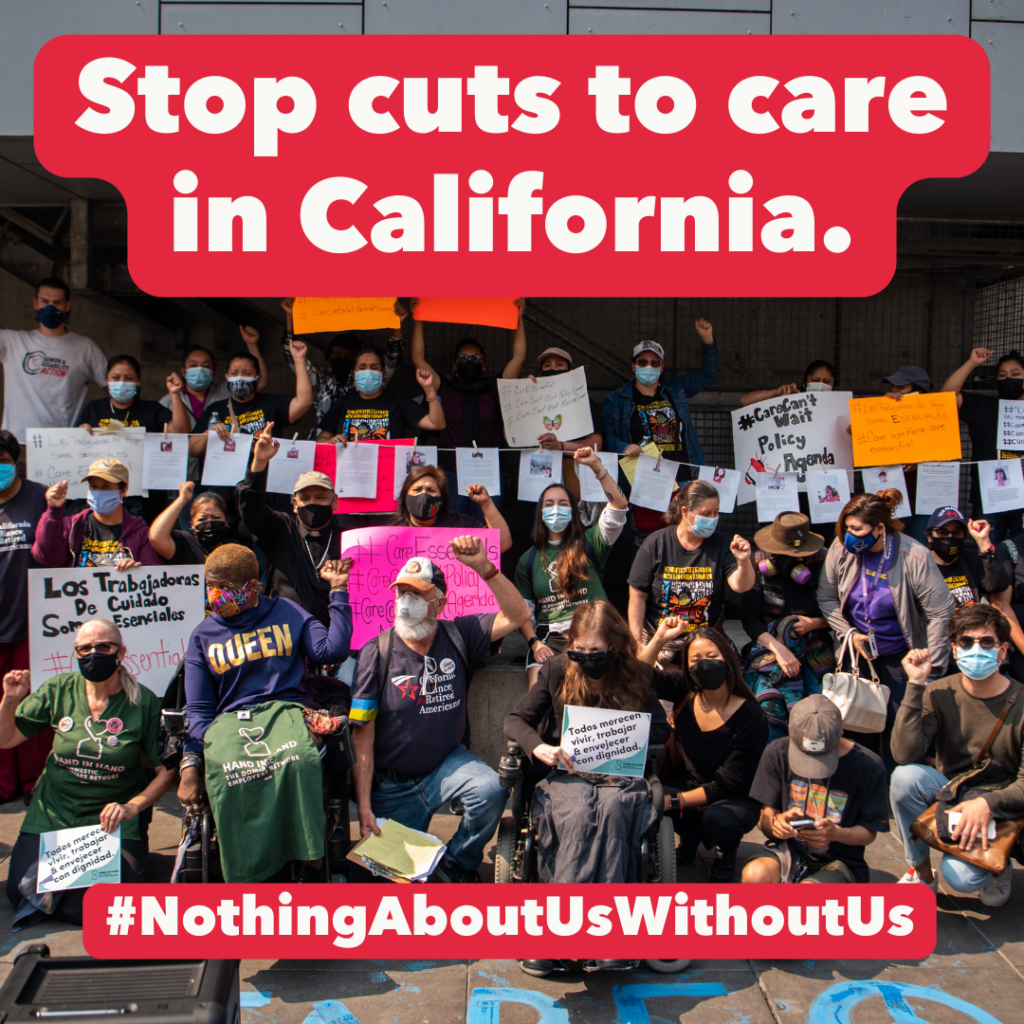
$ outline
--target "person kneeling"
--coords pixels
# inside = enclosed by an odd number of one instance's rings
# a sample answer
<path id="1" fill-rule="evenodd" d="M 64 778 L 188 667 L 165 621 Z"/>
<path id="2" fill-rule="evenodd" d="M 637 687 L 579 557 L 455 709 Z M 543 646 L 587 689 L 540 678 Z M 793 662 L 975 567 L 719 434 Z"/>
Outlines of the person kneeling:
<path id="1" fill-rule="evenodd" d="M 796 703 L 790 711 L 789 736 L 775 740 L 766 747 L 749 794 L 762 804 L 760 827 L 769 841 L 765 847 L 767 855 L 750 860 L 742 870 L 743 883 L 811 882 L 816 883 L 869 882 L 870 876 L 863 849 L 874 841 L 878 832 L 889 831 L 885 770 L 880 757 L 858 744 L 842 737 L 843 724 L 840 710 L 823 695 L 812 695 Z"/>
<path id="2" fill-rule="evenodd" d="M 322 781 L 318 743 L 325 717 L 314 713 L 312 696 L 304 686 L 305 658 L 318 664 L 338 662 L 348 657 L 353 622 L 346 588 L 351 560 L 326 562 L 320 574 L 330 584 L 329 629 L 289 599 L 259 596 L 257 559 L 250 549 L 233 543 L 217 547 L 206 560 L 207 599 L 212 613 L 192 632 L 185 659 L 185 688 L 188 722 L 178 797 L 187 810 L 198 811 L 204 783 L 217 828 L 224 881 L 251 882 L 266 880 L 295 860 L 317 867 L 324 853 Z"/>

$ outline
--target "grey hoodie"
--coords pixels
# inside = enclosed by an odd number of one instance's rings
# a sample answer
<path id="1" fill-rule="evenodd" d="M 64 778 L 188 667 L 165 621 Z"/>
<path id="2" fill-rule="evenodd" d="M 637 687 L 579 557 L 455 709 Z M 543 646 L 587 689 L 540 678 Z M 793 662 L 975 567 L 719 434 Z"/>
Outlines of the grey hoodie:
<path id="1" fill-rule="evenodd" d="M 945 677 L 950 653 L 948 626 L 955 605 L 946 583 L 929 550 L 921 544 L 901 533 L 896 533 L 897 549 L 887 577 L 898 619 L 909 648 L 928 648 L 932 658 L 931 680 Z M 820 574 L 817 597 L 822 614 L 840 639 L 854 628 L 844 615 L 845 603 L 861 573 L 861 558 L 848 552 L 837 538 L 832 543 Z"/>

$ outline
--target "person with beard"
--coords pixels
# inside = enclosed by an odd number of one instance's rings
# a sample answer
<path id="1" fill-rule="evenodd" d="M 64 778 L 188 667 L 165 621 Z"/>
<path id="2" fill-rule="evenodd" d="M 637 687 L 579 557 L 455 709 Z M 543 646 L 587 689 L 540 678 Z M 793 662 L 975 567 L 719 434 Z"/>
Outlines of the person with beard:
<path id="1" fill-rule="evenodd" d="M 149 535 L 151 545 L 169 565 L 195 565 L 204 563 L 207 557 L 220 545 L 227 542 L 239 543 L 238 539 L 232 536 L 226 503 L 220 495 L 210 491 L 201 493 L 193 500 L 194 482 L 188 481 L 180 485 L 178 498 L 153 521 Z M 175 529 L 180 515 L 188 507 L 190 531 Z"/>
<path id="2" fill-rule="evenodd" d="M 447 476 L 435 466 L 425 465 L 411 470 L 403 483 L 398 502 L 398 507 L 389 525 L 467 529 L 476 529 L 479 524 L 475 517 L 450 511 Z M 512 547 L 513 541 L 508 525 L 483 485 L 475 484 L 467 487 L 467 495 L 483 512 L 486 527 L 500 531 L 500 552 L 505 552 Z"/>
<path id="3" fill-rule="evenodd" d="M 359 652 L 349 714 L 356 756 L 353 774 L 361 836 L 379 833 L 377 818 L 391 818 L 412 829 L 427 830 L 433 813 L 454 801 L 464 808 L 461 822 L 434 877 L 445 882 L 476 882 L 485 847 L 498 825 L 507 797 L 495 771 L 462 745 L 467 723 L 468 688 L 475 666 L 499 653 L 501 639 L 529 620 L 529 608 L 511 582 L 489 560 L 479 537 L 455 537 L 450 544 L 453 556 L 490 588 L 499 612 L 440 619 L 448 603 L 445 573 L 429 559 L 417 556 L 406 562 L 391 586 L 396 592 L 393 627 L 366 643 Z"/>
<path id="4" fill-rule="evenodd" d="M 283 597 L 293 601 L 324 625 L 328 623 L 329 588 L 322 576 L 321 569 L 328 562 L 340 559 L 341 535 L 346 516 L 336 515 L 338 500 L 332 481 L 325 473 L 307 472 L 297 478 L 293 491 L 291 512 L 278 511 L 267 504 L 267 463 L 280 450 L 280 443 L 272 437 L 271 422 L 255 437 L 249 471 L 237 488 L 237 499 L 242 523 L 255 537 L 266 558 L 266 593 L 272 597 Z"/>
<path id="5" fill-rule="evenodd" d="M 715 629 L 701 625 L 687 635 L 682 649 L 681 674 L 672 669 L 656 673 L 655 687 L 661 700 L 668 700 L 673 708 L 670 720 L 673 732 L 661 768 L 661 778 L 668 790 L 665 806 L 682 841 L 676 857 L 681 864 L 693 864 L 700 844 L 716 852 L 709 871 L 711 881 L 725 883 L 733 881 L 737 850 L 744 835 L 756 825 L 761 805 L 750 797 L 750 788 L 769 737 L 768 719 L 742 677 L 739 660 L 730 642 Z M 640 660 L 655 667 L 662 647 L 684 635 L 685 622 L 674 615 L 664 621 L 640 654 Z"/>
<path id="6" fill-rule="evenodd" d="M 953 598 L 956 608 L 968 606 L 1005 590 L 1011 584 L 1011 575 L 996 557 L 996 548 L 990 538 L 990 524 L 985 520 L 966 520 L 957 508 L 950 506 L 937 508 L 928 521 L 927 544 Z M 965 544 L 968 532 L 977 545 L 977 550 Z"/>
<path id="7" fill-rule="evenodd" d="M 444 410 L 445 426 L 440 434 L 438 463 L 448 478 L 452 511 L 473 516 L 482 524 L 484 515 L 473 502 L 459 493 L 454 449 L 472 447 L 475 441 L 480 448 L 501 448 L 504 437 L 503 420 L 497 390 L 497 378 L 486 376 L 487 364 L 483 349 L 472 337 L 463 337 L 453 352 L 450 378 L 442 378 L 426 360 L 423 321 L 414 320 L 411 348 L 412 361 L 416 368 L 430 371 Z M 515 301 L 520 311 L 517 327 L 513 337 L 512 354 L 501 375 L 503 379 L 519 379 L 525 364 L 527 351 L 523 314 L 525 300 L 521 298 Z M 493 498 L 497 510 L 503 508 L 503 495 Z M 410 305 L 413 312 L 419 299 L 412 299 Z"/>
<path id="8" fill-rule="evenodd" d="M 534 789 L 531 816 L 537 827 L 537 863 L 539 880 L 544 883 L 635 883 L 641 881 L 640 849 L 643 837 L 658 819 L 646 780 L 577 773 L 568 753 L 561 746 L 564 708 L 583 707 L 651 715 L 648 744 L 661 745 L 670 737 L 664 709 L 652 689 L 652 669 L 639 661 L 627 623 L 608 600 L 599 600 L 579 607 L 574 614 L 565 652 L 545 661 L 538 680 L 504 719 L 504 737 L 518 745 L 530 762 L 529 773 L 543 776 Z M 567 969 L 561 960 L 521 960 L 519 965 L 527 975 L 540 976 Z M 621 969 L 635 966 L 636 961 L 597 961 L 595 967 Z"/>
<path id="9" fill-rule="evenodd" d="M 340 398 L 352 392 L 355 388 L 352 372 L 355 352 L 371 341 L 371 336 L 365 331 L 345 331 L 333 335 L 325 350 L 329 367 L 316 367 L 306 358 L 305 365 L 312 386 L 315 420 L 307 438 L 315 441 L 319 435 L 325 418 Z M 390 331 L 384 360 L 383 385 L 386 389 L 400 361 L 405 341 L 400 326 Z M 286 314 L 286 328 L 282 340 L 284 358 L 292 373 L 295 374 L 295 363 L 291 348 L 293 337 L 293 310 L 294 298 L 286 298 L 280 303 Z M 408 315 L 406 308 L 396 301 L 394 311 L 401 323 Z"/>

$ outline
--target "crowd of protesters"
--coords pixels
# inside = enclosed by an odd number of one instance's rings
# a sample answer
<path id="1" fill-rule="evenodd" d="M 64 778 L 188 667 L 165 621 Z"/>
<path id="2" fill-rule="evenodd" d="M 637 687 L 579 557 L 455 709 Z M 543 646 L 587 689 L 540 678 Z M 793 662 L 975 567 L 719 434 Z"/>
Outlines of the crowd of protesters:
<path id="1" fill-rule="evenodd" d="M 271 377 L 253 327 L 240 326 L 244 347 L 222 365 L 204 347 L 189 348 L 159 403 L 141 399 L 142 369 L 131 355 L 104 356 L 94 342 L 69 330 L 72 298 L 64 282 L 50 277 L 36 288 L 36 331 L 0 331 L 5 390 L 0 449 L 0 671 L 0 798 L 33 795 L 11 862 L 6 894 L 20 912 L 81 920 L 81 897 L 35 892 L 41 833 L 92 824 L 121 832 L 122 880 L 146 879 L 148 809 L 174 786 L 187 815 L 208 801 L 218 821 L 225 881 L 260 881 L 317 868 L 322 857 L 320 748 L 343 725 L 352 732 L 351 782 L 361 837 L 376 833 L 384 817 L 424 831 L 436 810 L 457 806 L 462 820 L 434 874 L 439 881 L 474 881 L 508 798 L 496 771 L 468 750 L 467 701 L 473 671 L 518 630 L 527 644 L 523 695 L 505 717 L 505 730 L 530 772 L 541 881 L 637 881 L 640 838 L 667 815 L 678 837 L 677 862 L 692 863 L 704 848 L 713 882 L 867 882 L 865 848 L 892 825 L 908 863 L 900 883 L 937 885 L 927 846 L 911 826 L 935 804 L 949 821 L 940 870 L 951 888 L 998 907 L 1009 899 L 1012 870 L 991 871 L 969 855 L 989 848 L 990 823 L 1024 819 L 1024 631 L 1024 535 L 1013 534 L 1011 513 L 973 519 L 951 504 L 901 521 L 894 512 L 908 496 L 893 488 L 852 496 L 827 540 L 798 508 L 782 513 L 749 538 L 722 533 L 719 490 L 696 472 L 706 462 L 688 402 L 717 378 L 719 355 L 711 323 L 699 319 L 700 370 L 670 377 L 661 344 L 639 339 L 631 353 L 632 380 L 609 395 L 590 435 L 565 440 L 543 433 L 537 447 L 562 452 L 563 476 L 520 510 L 481 484 L 460 482 L 454 449 L 505 447 L 499 388 L 481 344 L 465 336 L 440 372 L 426 361 L 424 324 L 412 321 L 410 389 L 395 389 L 411 299 L 386 337 L 349 331 L 332 339 L 319 366 L 293 331 L 291 300 L 285 300 L 287 376 Z M 78 670 L 39 681 L 28 674 L 27 570 L 102 566 L 117 572 L 164 564 L 205 566 L 207 616 L 194 626 L 183 669 L 188 725 L 179 764 L 165 769 L 158 744 L 159 702 L 126 668 L 127 644 L 113 622 L 92 618 L 74 637 Z M 391 628 L 355 650 L 343 533 L 369 525 L 459 530 L 450 552 L 490 590 L 496 613 L 445 616 L 449 580 L 428 557 L 411 557 L 392 582 Z M 70 502 L 66 481 L 47 486 L 25 477 L 26 432 L 43 426 L 108 431 L 131 426 L 190 435 L 188 477 L 174 494 L 129 497 L 129 469 L 116 459 L 100 458 L 87 468 L 85 503 Z M 391 513 L 377 517 L 340 511 L 334 480 L 319 470 L 298 475 L 290 498 L 268 494 L 268 466 L 312 409 L 309 439 L 336 445 L 439 436 L 439 464 L 411 466 Z M 646 713 L 661 785 L 577 771 L 561 740 L 566 706 Z M 227 783 L 234 733 L 295 749 L 294 763 L 255 803 Z M 943 386 L 954 393 L 979 459 L 1023 456 L 996 447 L 997 398 L 962 390 L 969 374 L 994 354 L 977 348 Z M 631 460 L 654 444 L 678 483 L 666 512 L 631 503 L 630 478 L 598 458 L 603 450 Z M 209 433 L 253 435 L 247 472 L 234 488 L 198 486 Z M 520 316 L 502 378 L 545 377 L 574 369 L 569 351 L 550 347 L 529 368 L 521 299 Z M 886 696 L 872 731 L 848 729 L 832 686 L 841 675 Z M 741 404 L 839 385 L 835 367 L 820 359 L 795 383 L 749 392 Z M 996 366 L 999 399 L 1024 401 L 1024 357 L 1010 352 Z M 892 400 L 932 389 L 926 371 L 907 365 L 883 381 Z M 501 554 L 520 546 L 515 565 L 489 557 L 479 527 L 497 530 Z M 757 826 L 766 836 L 763 852 L 738 866 L 740 841 Z M 604 576 L 616 545 L 631 547 L 628 571 L 614 584 Z M 739 651 L 723 627 L 730 601 L 750 641 Z M 83 770 L 71 752 L 93 741 L 108 759 Z M 991 770 L 983 785 L 964 788 L 958 778 L 983 759 Z M 605 502 L 581 502 L 582 482 L 599 486 Z M 534 975 L 558 969 L 558 961 L 523 961 Z M 242 824 L 272 824 L 254 844 Z M 314 674 L 332 678 L 333 697 L 309 681 Z M 89 383 L 103 387 L 104 398 L 84 403 Z M 917 468 L 904 466 L 909 491 Z"/>

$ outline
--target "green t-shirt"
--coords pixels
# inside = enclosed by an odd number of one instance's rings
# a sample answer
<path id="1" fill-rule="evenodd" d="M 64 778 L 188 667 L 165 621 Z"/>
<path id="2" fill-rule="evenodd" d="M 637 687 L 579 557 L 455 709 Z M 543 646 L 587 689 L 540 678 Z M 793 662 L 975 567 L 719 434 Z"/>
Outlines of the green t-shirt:
<path id="1" fill-rule="evenodd" d="M 31 834 L 98 824 L 101 808 L 112 802 L 124 803 L 141 793 L 148 784 L 143 768 L 159 766 L 158 728 L 161 702 L 151 690 L 140 686 L 140 704 L 132 706 L 122 690 L 111 696 L 100 720 L 91 720 L 83 675 L 76 673 L 54 676 L 23 700 L 16 711 L 16 727 L 28 738 L 51 726 L 54 730 L 53 747 L 34 792 L 21 832 Z M 121 824 L 122 839 L 140 840 L 138 817 Z"/>
<path id="2" fill-rule="evenodd" d="M 535 604 L 534 616 L 538 626 L 571 619 L 577 607 L 593 601 L 608 599 L 594 563 L 589 564 L 587 580 L 571 598 L 557 590 L 556 563 L 561 544 L 547 544 L 543 553 L 536 551 L 531 575 L 528 566 L 531 553 L 537 550 L 531 546 L 519 560 L 515 575 L 515 585 L 524 599 Z M 612 548 L 602 536 L 599 523 L 595 523 L 584 533 L 600 569 L 605 567 Z"/>

